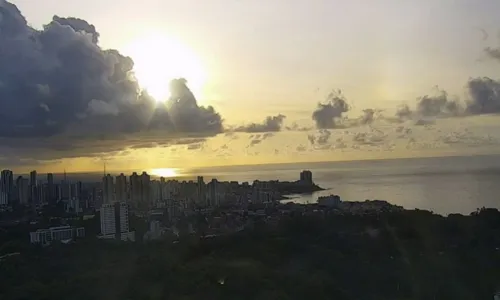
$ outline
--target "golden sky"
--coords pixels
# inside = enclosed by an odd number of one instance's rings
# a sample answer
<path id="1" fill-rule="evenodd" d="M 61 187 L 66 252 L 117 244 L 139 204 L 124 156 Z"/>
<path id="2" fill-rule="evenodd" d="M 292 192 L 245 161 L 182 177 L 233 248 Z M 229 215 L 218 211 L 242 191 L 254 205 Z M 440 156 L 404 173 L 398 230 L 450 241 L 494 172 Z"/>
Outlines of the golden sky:
<path id="1" fill-rule="evenodd" d="M 470 1 L 425 1 L 412 2 L 391 0 L 369 1 L 256 1 L 184 1 L 132 0 L 46 1 L 13 0 L 30 26 L 40 31 L 55 16 L 81 18 L 94 26 L 100 37 L 94 47 L 117 50 L 134 61 L 133 73 L 141 88 L 145 88 L 160 106 L 170 97 L 168 81 L 182 76 L 201 107 L 211 105 L 222 118 L 224 128 L 215 133 L 144 136 L 141 132 L 115 142 L 81 135 L 77 125 L 68 126 L 70 134 L 81 137 L 73 147 L 59 145 L 69 132 L 60 133 L 34 151 L 27 141 L 5 136 L 3 164 L 20 170 L 37 169 L 82 171 L 100 170 L 105 160 L 110 169 L 125 169 L 315 161 L 489 153 L 496 153 L 499 139 L 497 110 L 467 111 L 457 117 L 443 114 L 419 115 L 417 98 L 427 95 L 438 98 L 444 90 L 448 101 L 456 101 L 466 107 L 471 102 L 470 79 L 478 77 L 499 78 L 500 62 L 487 48 L 496 49 L 500 44 L 498 37 L 500 2 L 492 0 Z M 331 89 L 340 89 L 350 109 L 342 113 L 335 126 L 320 129 L 312 117 L 318 102 L 325 102 Z M 275 127 L 249 131 L 248 124 L 263 125 L 266 117 L 281 115 L 287 116 Z M 89 99 L 96 110 L 113 116 L 120 113 L 104 99 Z M 394 115 L 401 104 L 407 104 L 415 113 L 411 118 L 394 120 Z M 374 119 L 368 123 L 356 123 L 368 108 L 375 110 Z M 38 103 L 48 112 L 55 112 L 49 101 Z M 85 118 L 83 114 L 76 114 L 74 119 Z M 247 124 L 247 129 L 236 129 Z"/>

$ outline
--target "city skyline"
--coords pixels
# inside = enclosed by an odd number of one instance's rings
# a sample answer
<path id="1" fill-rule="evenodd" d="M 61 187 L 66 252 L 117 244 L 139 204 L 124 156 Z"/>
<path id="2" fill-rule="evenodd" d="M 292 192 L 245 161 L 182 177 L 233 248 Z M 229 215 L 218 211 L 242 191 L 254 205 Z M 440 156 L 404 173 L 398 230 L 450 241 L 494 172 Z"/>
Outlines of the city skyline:
<path id="1" fill-rule="evenodd" d="M 386 0 L 377 3 L 337 2 L 293 3 L 278 1 L 265 5 L 246 0 L 231 4 L 221 1 L 193 6 L 187 3 L 145 0 L 139 17 L 134 1 L 91 1 L 84 4 L 75 1 L 35 3 L 27 0 L 0 0 L 1 41 L 9 51 L 2 52 L 0 62 L 5 66 L 0 73 L 0 104 L 4 108 L 0 132 L 0 167 L 24 172 L 35 169 L 41 172 L 78 172 L 99 171 L 105 160 L 110 170 L 195 168 L 209 166 L 462 155 L 493 154 L 500 150 L 499 114 L 500 110 L 500 40 L 497 36 L 500 24 L 494 12 L 500 9 L 499 1 L 483 0 L 472 4 L 466 1 L 422 1 L 412 4 Z"/>

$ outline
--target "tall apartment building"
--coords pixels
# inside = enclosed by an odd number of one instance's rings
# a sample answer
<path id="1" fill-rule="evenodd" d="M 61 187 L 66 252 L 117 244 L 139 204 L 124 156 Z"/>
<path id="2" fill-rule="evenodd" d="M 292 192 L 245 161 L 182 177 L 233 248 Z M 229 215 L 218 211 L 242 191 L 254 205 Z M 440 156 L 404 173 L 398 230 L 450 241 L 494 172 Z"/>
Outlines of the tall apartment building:
<path id="1" fill-rule="evenodd" d="M 116 176 L 115 191 L 115 200 L 118 202 L 127 202 L 127 183 L 126 176 L 122 173 L 118 176 Z"/>
<path id="2" fill-rule="evenodd" d="M 114 201 L 114 186 L 113 177 L 109 174 L 103 177 L 103 204 L 112 204 Z"/>
<path id="3" fill-rule="evenodd" d="M 30 190 L 29 185 L 29 181 L 26 177 L 26 179 L 21 176 L 19 176 L 16 180 L 17 197 L 21 205 L 27 205 L 29 204 Z"/>
<path id="4" fill-rule="evenodd" d="M 130 176 L 130 198 L 131 202 L 135 205 L 140 202 L 141 196 L 141 183 L 139 175 L 135 172 Z"/>
<path id="5" fill-rule="evenodd" d="M 50 204 L 55 204 L 56 200 L 56 191 L 54 183 L 54 178 L 52 173 L 48 173 L 47 176 L 47 192 L 45 201 Z"/>
<path id="6" fill-rule="evenodd" d="M 145 172 L 144 171 L 141 175 L 141 203 L 144 208 L 148 207 L 148 206 L 151 201 L 151 193 L 150 180 L 150 176 Z"/>
<path id="7" fill-rule="evenodd" d="M 14 199 L 14 191 L 13 172 L 10 170 L 4 170 L 1 172 L 0 185 L 0 204 L 6 205 L 12 203 Z"/>
<path id="8" fill-rule="evenodd" d="M 107 239 L 115 239 L 125 241 L 135 241 L 135 232 L 129 232 L 129 221 L 128 204 L 116 202 L 112 204 L 103 204 L 100 210 L 101 234 L 98 238 Z"/>
<path id="9" fill-rule="evenodd" d="M 304 184 L 311 185 L 313 184 L 312 176 L 312 172 L 307 170 L 305 170 L 300 173 L 300 182 Z"/>
<path id="10" fill-rule="evenodd" d="M 30 183 L 28 183 L 32 186 L 36 186 L 37 184 L 37 172 L 38 171 L 34 170 L 30 172 Z"/>

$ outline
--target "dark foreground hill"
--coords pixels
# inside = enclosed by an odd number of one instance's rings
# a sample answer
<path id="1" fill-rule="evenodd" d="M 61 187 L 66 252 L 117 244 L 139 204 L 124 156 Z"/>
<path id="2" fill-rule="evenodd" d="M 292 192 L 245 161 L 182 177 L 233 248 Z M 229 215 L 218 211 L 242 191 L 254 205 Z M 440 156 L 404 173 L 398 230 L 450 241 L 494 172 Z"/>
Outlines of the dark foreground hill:
<path id="1" fill-rule="evenodd" d="M 446 218 L 423 211 L 408 211 L 369 216 L 285 217 L 277 225 L 257 224 L 254 229 L 229 236 L 206 239 L 191 237 L 182 238 L 179 242 L 166 241 L 143 244 L 118 244 L 92 240 L 80 241 L 72 245 L 54 245 L 44 249 L 26 248 L 19 254 L 0 261 L 0 299 L 267 299 L 491 299 L 500 286 L 500 212 L 488 209 L 468 216 L 452 215 Z"/>

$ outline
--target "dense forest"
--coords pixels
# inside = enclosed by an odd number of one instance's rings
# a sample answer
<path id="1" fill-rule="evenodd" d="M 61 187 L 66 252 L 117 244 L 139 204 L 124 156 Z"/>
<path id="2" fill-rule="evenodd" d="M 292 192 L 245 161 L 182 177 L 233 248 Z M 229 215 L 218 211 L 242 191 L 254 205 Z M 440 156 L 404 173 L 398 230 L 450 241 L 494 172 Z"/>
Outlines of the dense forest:
<path id="1" fill-rule="evenodd" d="M 194 236 L 181 237 L 178 241 L 166 240 L 147 243 L 120 243 L 99 241 L 91 238 L 68 245 L 54 245 L 44 248 L 20 245 L 20 254 L 0 260 L 0 299 L 268 299 L 493 299 L 493 295 L 500 287 L 500 212 L 492 209 L 484 209 L 468 216 L 454 215 L 444 217 L 425 211 L 407 211 L 367 216 L 338 215 L 325 217 L 286 216 L 276 226 L 258 222 L 253 229 L 227 236 L 201 239 Z M 2 252 L 14 245 L 3 245 Z"/>

